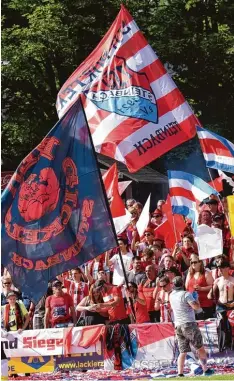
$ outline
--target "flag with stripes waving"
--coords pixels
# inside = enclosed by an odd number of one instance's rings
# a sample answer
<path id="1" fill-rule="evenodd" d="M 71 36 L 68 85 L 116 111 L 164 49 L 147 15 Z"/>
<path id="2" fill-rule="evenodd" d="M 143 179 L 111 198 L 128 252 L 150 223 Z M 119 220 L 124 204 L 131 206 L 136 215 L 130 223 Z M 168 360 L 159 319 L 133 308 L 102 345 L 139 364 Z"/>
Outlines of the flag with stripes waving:
<path id="1" fill-rule="evenodd" d="M 192 138 L 196 133 L 196 127 L 199 123 L 192 110 L 139 29 L 129 12 L 122 6 L 120 12 L 107 33 L 96 48 L 68 79 L 59 92 L 57 99 L 57 111 L 60 119 L 76 100 L 78 96 L 82 93 L 84 107 L 96 151 L 124 163 L 128 168 L 130 172 L 135 172 L 174 147 Z"/>
<path id="2" fill-rule="evenodd" d="M 198 126 L 197 128 L 197 132 L 199 139 L 204 158 L 206 162 L 206 166 L 212 168 L 223 171 L 228 171 L 226 172 L 234 173 L 234 144 L 223 137 L 216 134 L 208 130 L 202 128 Z"/>
<path id="3" fill-rule="evenodd" d="M 179 214 L 183 215 L 192 220 L 193 224 L 193 228 L 197 229 L 196 228 L 196 222 L 198 218 L 198 214 L 197 205 L 212 194 L 218 196 L 218 192 L 202 179 L 192 174 L 180 171 L 168 171 L 169 187 L 169 191 L 171 199 L 172 211 L 173 214 Z"/>

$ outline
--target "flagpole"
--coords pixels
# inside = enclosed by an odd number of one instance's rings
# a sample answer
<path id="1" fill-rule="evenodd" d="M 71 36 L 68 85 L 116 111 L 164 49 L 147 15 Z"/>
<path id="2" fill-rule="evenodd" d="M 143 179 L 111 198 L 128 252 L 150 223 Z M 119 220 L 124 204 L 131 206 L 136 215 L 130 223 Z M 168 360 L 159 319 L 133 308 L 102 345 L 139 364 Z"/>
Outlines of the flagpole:
<path id="1" fill-rule="evenodd" d="M 213 187 L 216 191 L 217 193 L 218 191 L 218 196 L 220 203 L 221 203 L 224 214 L 226 215 L 225 212 L 224 206 L 221 200 L 218 190 L 216 189 L 215 184 L 210 171 L 209 167 L 207 167 L 210 178 L 213 185 Z M 226 217 L 227 219 L 227 216 Z"/>
<path id="2" fill-rule="evenodd" d="M 178 241 L 177 236 L 175 223 L 174 214 L 172 213 L 173 227 L 175 236 L 176 244 Z"/>
<path id="3" fill-rule="evenodd" d="M 126 272 L 123 261 L 122 255 L 118 245 L 118 239 L 113 220 L 111 213 L 109 202 L 107 197 L 106 192 L 102 178 L 101 172 L 99 166 L 96 153 L 88 123 L 84 109 L 81 97 L 79 96 L 78 100 L 80 100 L 80 102 L 83 113 L 86 123 L 90 140 L 91 144 L 93 150 L 99 177 L 101 186 L 103 191 L 103 193 L 106 203 L 106 205 L 110 220 L 112 229 L 114 233 L 115 238 L 117 247 L 118 247 L 118 253 L 119 255 L 125 281 L 127 290 L 129 290 L 127 277 Z M 136 320 L 136 316 L 132 298 L 129 298 L 132 311 L 135 322 Z"/>

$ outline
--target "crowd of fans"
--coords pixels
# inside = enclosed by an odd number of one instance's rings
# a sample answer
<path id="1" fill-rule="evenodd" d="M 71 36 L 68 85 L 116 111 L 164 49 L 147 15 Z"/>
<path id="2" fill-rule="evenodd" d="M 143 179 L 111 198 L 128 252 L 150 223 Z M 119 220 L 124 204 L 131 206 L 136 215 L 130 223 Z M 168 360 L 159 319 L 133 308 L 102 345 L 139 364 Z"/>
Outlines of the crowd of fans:
<path id="1" fill-rule="evenodd" d="M 231 344 L 234 301 L 234 248 L 227 220 L 228 216 L 223 213 L 222 204 L 211 195 L 201 206 L 198 223 L 222 229 L 223 237 L 223 251 L 219 256 L 206 260 L 199 259 L 195 235 L 191 227 L 190 221 L 186 221 L 186 227 L 180 237 L 180 241 L 175 244 L 174 249 L 167 248 L 163 239 L 156 230 L 166 219 L 163 210 L 164 200 L 158 201 L 156 210 L 152 213 L 149 225 L 145 230 L 143 237 L 139 236 L 136 225 L 143 208 L 141 203 L 131 199 L 127 200 L 126 206 L 132 217 L 131 222 L 125 231 L 118 236 L 118 247 L 107 252 L 80 267 L 58 276 L 48 286 L 47 294 L 35 305 L 19 290 L 14 287 L 10 276 L 6 269 L 3 270 L 1 303 L 2 307 L 2 325 L 8 331 L 21 331 L 25 329 L 40 329 L 54 327 L 65 327 L 75 325 L 111 324 L 148 323 L 173 322 L 173 312 L 170 305 L 170 294 L 172 290 L 173 280 L 176 276 L 182 276 L 187 290 L 197 297 L 201 307 L 196 313 L 197 320 L 213 318 L 219 315 L 221 319 L 220 328 L 220 350 Z"/>

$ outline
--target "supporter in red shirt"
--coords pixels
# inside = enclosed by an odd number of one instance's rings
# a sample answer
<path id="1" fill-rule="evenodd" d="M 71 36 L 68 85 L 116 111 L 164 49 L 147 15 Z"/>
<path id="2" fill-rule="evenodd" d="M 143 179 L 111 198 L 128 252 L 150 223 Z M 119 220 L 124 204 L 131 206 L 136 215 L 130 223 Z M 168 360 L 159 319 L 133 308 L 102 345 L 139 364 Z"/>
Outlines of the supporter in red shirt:
<path id="1" fill-rule="evenodd" d="M 203 310 L 204 314 L 202 317 L 204 319 L 213 318 L 214 312 L 214 305 L 213 301 L 208 299 L 208 294 L 211 288 L 213 283 L 213 279 L 210 271 L 205 270 L 204 266 L 203 261 L 199 260 L 198 256 L 192 253 L 190 261 L 190 265 L 185 284 L 186 290 L 192 293 L 192 292 L 196 291 L 198 294 L 198 298 L 200 305 Z M 197 319 L 201 318 L 198 314 Z"/>
<path id="2" fill-rule="evenodd" d="M 148 314 L 146 302 L 143 294 L 142 293 L 138 293 L 137 285 L 133 282 L 129 283 L 128 284 L 128 290 L 126 290 L 126 294 L 128 301 L 129 305 L 128 306 L 128 312 L 130 316 L 131 314 L 131 307 L 130 305 L 129 298 L 132 298 L 134 309 L 136 321 L 135 321 L 137 324 L 148 323 L 150 322 L 149 314 Z M 135 320 L 131 321 L 134 322 L 134 321 Z"/>
<path id="3" fill-rule="evenodd" d="M 146 267 L 154 264 L 154 252 L 149 248 L 145 248 L 143 251 L 141 261 L 141 266 L 142 270 L 144 270 L 145 272 Z"/>
<path id="4" fill-rule="evenodd" d="M 154 252 L 154 256 L 153 261 L 155 265 L 155 266 L 157 269 L 160 262 L 161 258 L 163 254 L 162 247 L 161 249 L 161 244 L 157 243 L 154 243 L 151 247 L 150 245 L 150 249 Z"/>
<path id="5" fill-rule="evenodd" d="M 190 258 L 193 253 L 197 253 L 197 251 L 194 247 L 194 240 L 192 236 L 187 236 L 182 238 L 182 246 L 178 245 L 180 244 L 175 244 L 174 251 L 173 249 L 172 257 L 175 259 L 180 271 L 185 272 L 188 268 L 190 264 Z"/>
<path id="6" fill-rule="evenodd" d="M 98 305 L 96 311 L 99 312 L 107 311 L 109 316 L 109 324 L 129 324 L 130 320 L 126 312 L 124 302 L 122 295 L 121 288 L 107 283 L 103 280 L 95 282 L 96 286 L 100 289 L 104 302 L 99 304 Z"/>
<path id="7" fill-rule="evenodd" d="M 55 280 L 52 284 L 53 295 L 47 297 L 45 305 L 46 308 L 45 313 L 45 328 L 54 327 L 67 327 L 69 323 L 73 322 L 74 326 L 76 323 L 76 315 L 72 298 L 69 294 L 62 292 L 62 284 L 59 280 Z"/>
<path id="8" fill-rule="evenodd" d="M 148 266 L 147 266 L 145 270 L 147 279 L 141 282 L 141 283 L 138 287 L 139 292 L 143 294 L 146 301 L 147 310 L 149 314 L 150 320 L 152 322 L 160 322 L 160 313 L 159 311 L 155 311 L 154 307 L 155 303 L 155 296 L 154 292 L 156 285 L 156 279 L 157 273 L 155 267 L 152 265 Z"/>

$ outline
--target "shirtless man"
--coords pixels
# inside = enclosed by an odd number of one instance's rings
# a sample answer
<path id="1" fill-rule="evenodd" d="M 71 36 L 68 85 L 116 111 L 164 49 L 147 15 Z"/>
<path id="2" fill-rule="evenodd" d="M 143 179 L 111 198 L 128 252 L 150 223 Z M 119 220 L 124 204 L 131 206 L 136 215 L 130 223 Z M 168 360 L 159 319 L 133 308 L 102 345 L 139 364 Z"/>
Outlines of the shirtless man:
<path id="1" fill-rule="evenodd" d="M 228 262 L 226 261 L 220 261 L 217 263 L 218 273 L 219 277 L 214 281 L 213 287 L 210 291 L 208 295 L 209 300 L 210 299 L 214 299 L 218 292 L 218 296 L 216 309 L 218 313 L 221 310 L 230 310 L 234 309 L 234 277 L 230 276 L 229 274 L 230 266 Z"/>
<path id="2" fill-rule="evenodd" d="M 217 299 L 216 307 L 216 311 L 222 318 L 220 321 L 218 328 L 218 338 L 219 350 L 220 352 L 229 347 L 231 347 L 232 334 L 230 325 L 228 322 L 228 311 L 234 310 L 234 277 L 229 275 L 230 266 L 229 262 L 220 260 L 217 264 L 219 278 L 215 279 L 213 286 L 208 295 L 208 299 Z M 218 297 L 216 297 L 218 293 Z"/>

